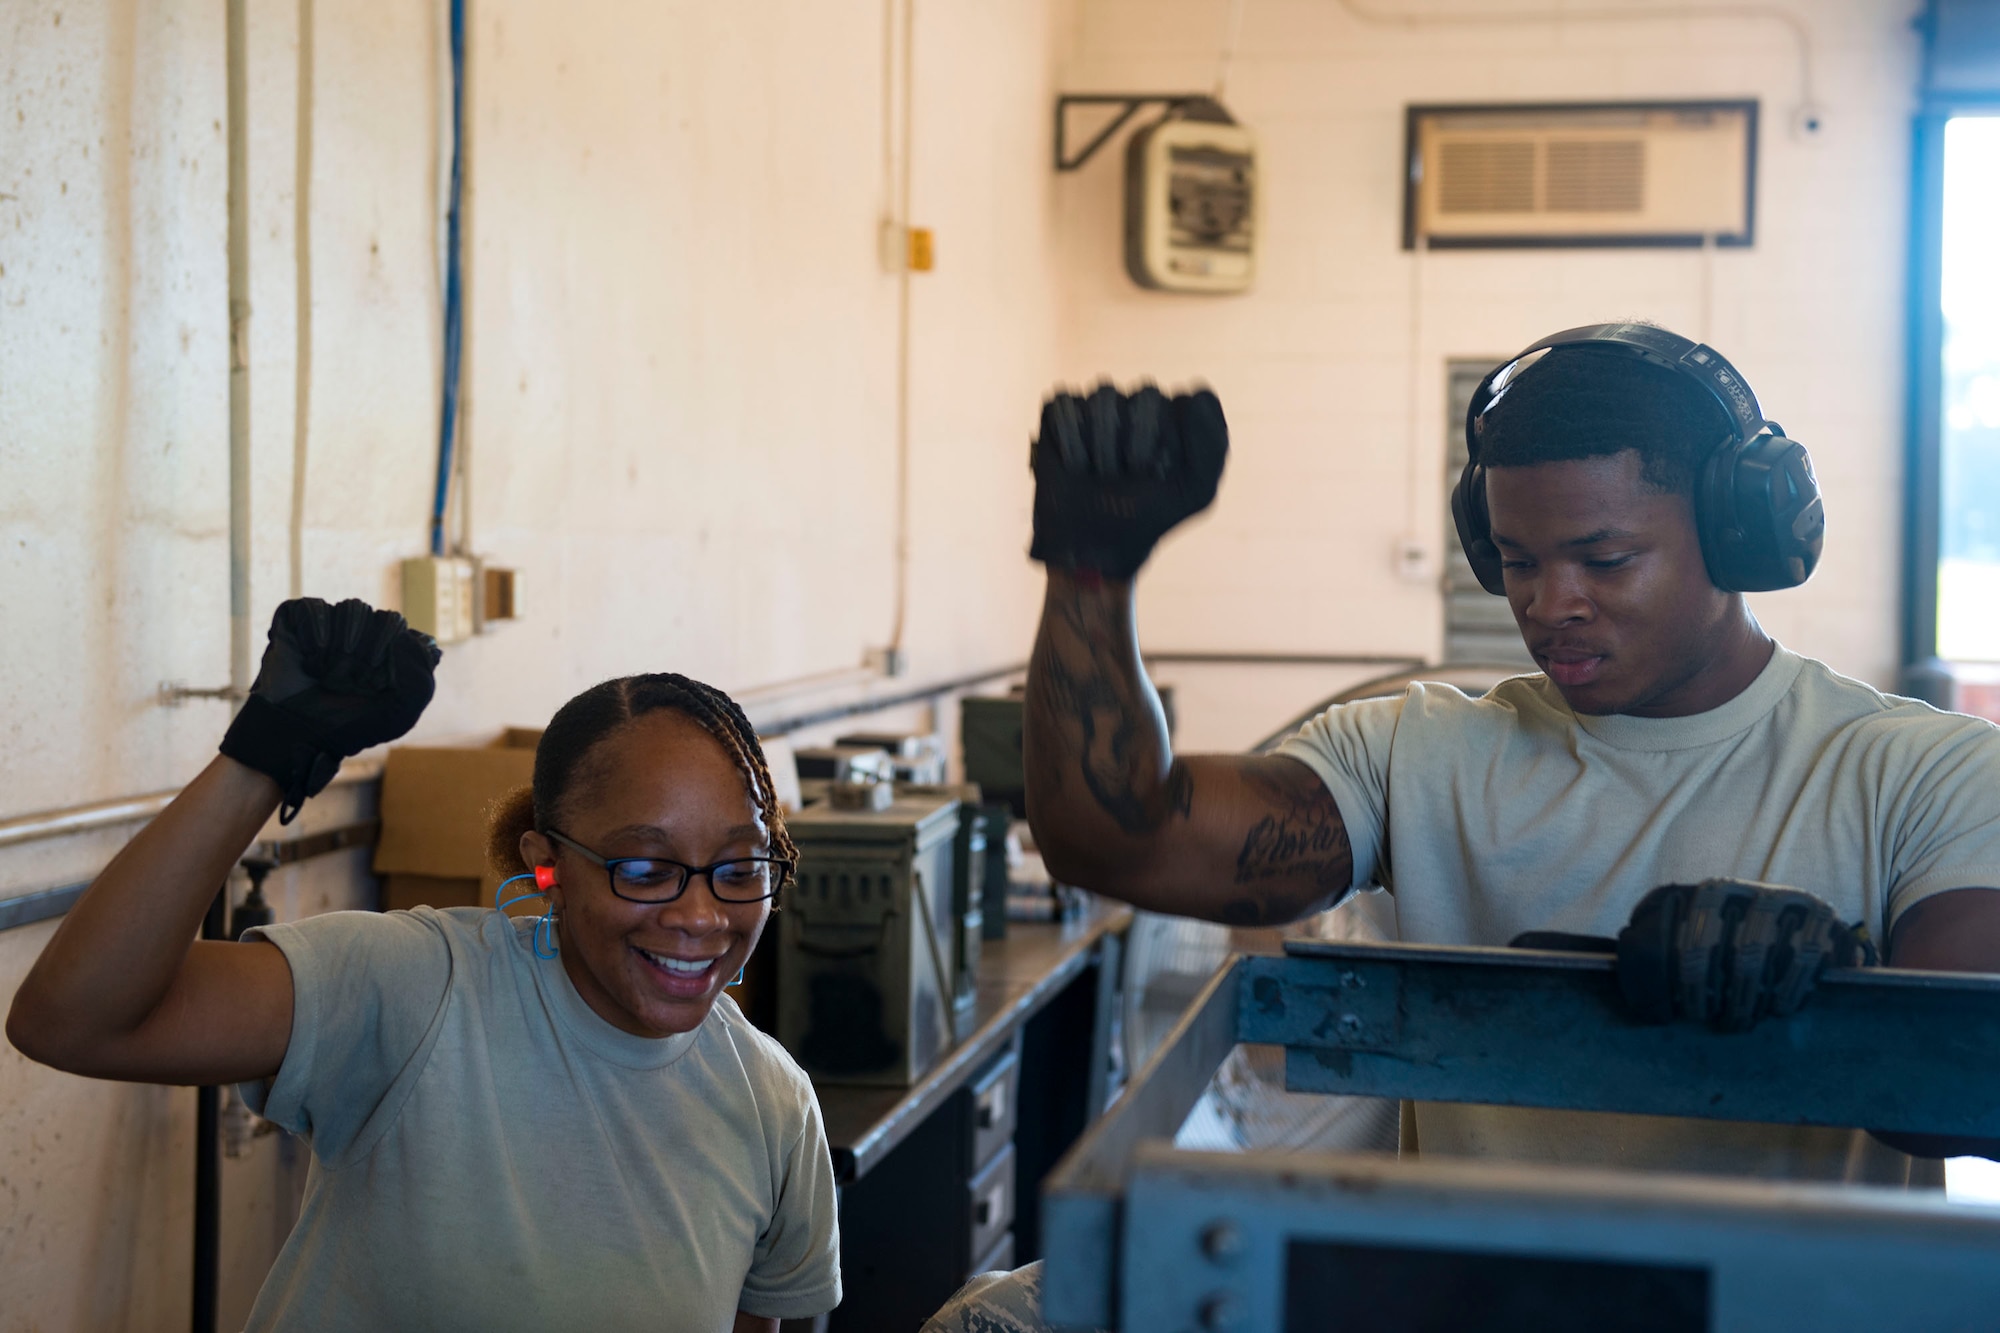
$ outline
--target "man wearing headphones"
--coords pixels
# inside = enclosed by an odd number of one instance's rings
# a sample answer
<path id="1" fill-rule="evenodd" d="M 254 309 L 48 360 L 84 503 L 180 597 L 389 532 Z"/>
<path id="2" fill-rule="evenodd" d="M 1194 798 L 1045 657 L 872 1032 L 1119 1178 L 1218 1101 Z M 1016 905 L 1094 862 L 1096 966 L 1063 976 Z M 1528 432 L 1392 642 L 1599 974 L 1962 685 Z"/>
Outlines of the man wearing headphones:
<path id="1" fill-rule="evenodd" d="M 1479 700 L 1438 684 L 1327 710 L 1270 756 L 1174 755 L 1137 648 L 1133 579 L 1159 537 L 1213 499 L 1227 436 L 1215 396 L 1098 391 L 1049 401 L 1036 445 L 1035 557 L 1048 567 L 1047 601 L 1029 673 L 1026 718 L 1027 807 L 1042 853 L 1055 876 L 1152 910 L 1242 924 L 1276 924 L 1329 908 L 1354 889 L 1380 883 L 1393 893 L 1404 940 L 1492 947 L 1551 933 L 1617 939 L 1621 988 L 1641 1017 L 1736 1028 L 1798 1008 L 1824 967 L 1873 960 L 1876 940 L 1899 968 L 2000 970 L 2000 729 L 1881 693 L 1778 646 L 1751 616 L 1741 593 L 1802 584 L 1819 557 L 1824 519 L 1806 451 L 1765 418 L 1743 379 L 1714 351 L 1647 324 L 1573 329 L 1533 345 L 1482 383 L 1466 423 L 1472 462 L 1453 497 L 1462 542 L 1485 588 L 1506 597 L 1540 673 L 1509 679 Z M 1856 1131 L 1421 1103 L 1407 1151 L 1625 1167 L 1895 1183 L 1941 1181 L 1941 1168 Z M 1933 1157 L 1995 1145 L 1904 1141 L 1897 1146 Z"/>
<path id="2" fill-rule="evenodd" d="M 1470 463 L 1452 498 L 1462 544 L 1484 587 L 1506 597 L 1540 673 L 1508 679 L 1479 700 L 1435 683 L 1327 710 L 1269 756 L 1174 754 L 1137 646 L 1133 580 L 1160 536 L 1213 500 L 1228 446 L 1221 408 L 1211 393 L 1058 395 L 1046 404 L 1032 458 L 1037 481 L 1032 556 L 1048 567 L 1048 594 L 1029 673 L 1026 713 L 1027 808 L 1042 855 L 1056 877 L 1152 910 L 1249 926 L 1295 921 L 1373 883 L 1392 891 L 1404 940 L 1444 945 L 1582 945 L 1617 951 L 1620 987 L 1640 1018 L 1737 1029 L 1798 1008 L 1825 966 L 1871 961 L 1879 938 L 1898 968 L 2000 972 L 2000 728 L 1878 692 L 1778 646 L 1752 618 L 1741 593 L 1802 584 L 1819 558 L 1824 522 L 1806 451 L 1766 420 L 1743 379 L 1715 351 L 1646 324 L 1572 329 L 1535 344 L 1486 377 L 1467 417 Z M 2000 1153 L 2000 1143 L 1900 1137 L 1893 1144 L 1861 1131 L 1448 1104 L 1418 1104 L 1405 1120 L 1404 1152 L 1774 1177 L 1938 1185 L 1943 1155 Z M 926 1326 L 925 1333 L 1039 1332 L 1040 1268 L 976 1278 Z"/>

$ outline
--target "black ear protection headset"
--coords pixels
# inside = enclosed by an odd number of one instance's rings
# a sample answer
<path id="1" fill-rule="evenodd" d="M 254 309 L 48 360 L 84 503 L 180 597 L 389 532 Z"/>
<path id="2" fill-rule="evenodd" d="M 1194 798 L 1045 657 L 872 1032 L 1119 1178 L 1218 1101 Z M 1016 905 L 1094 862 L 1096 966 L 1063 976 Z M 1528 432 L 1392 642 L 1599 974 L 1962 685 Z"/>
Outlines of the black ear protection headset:
<path id="1" fill-rule="evenodd" d="M 1505 595 L 1501 555 L 1491 538 L 1479 437 L 1482 417 L 1517 379 L 1552 349 L 1583 345 L 1620 350 L 1676 372 L 1700 386 L 1726 412 L 1732 431 L 1700 464 L 1694 498 L 1695 520 L 1708 576 L 1716 587 L 1729 592 L 1764 591 L 1798 586 L 1808 580 L 1821 555 L 1824 533 L 1823 508 L 1808 453 L 1777 424 L 1765 420 L 1754 394 L 1734 367 L 1711 348 L 1648 324 L 1613 323 L 1569 329 L 1536 342 L 1486 376 L 1472 396 L 1466 420 L 1467 464 L 1452 494 L 1452 510 L 1461 545 L 1481 585 L 1491 594 Z"/>

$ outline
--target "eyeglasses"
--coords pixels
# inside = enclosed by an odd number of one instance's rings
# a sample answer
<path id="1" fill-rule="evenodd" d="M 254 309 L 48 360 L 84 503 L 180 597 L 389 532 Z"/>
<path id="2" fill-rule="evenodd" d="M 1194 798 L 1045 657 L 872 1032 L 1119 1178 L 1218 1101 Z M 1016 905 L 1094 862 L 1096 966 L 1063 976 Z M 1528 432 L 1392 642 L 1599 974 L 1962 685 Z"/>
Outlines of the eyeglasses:
<path id="1" fill-rule="evenodd" d="M 768 857 L 737 858 L 697 867 L 664 858 L 644 857 L 606 858 L 552 828 L 545 835 L 606 870 L 613 894 L 629 901 L 658 905 L 680 899 L 695 876 L 706 876 L 712 893 L 720 902 L 752 903 L 773 897 L 790 877 L 795 865 L 788 859 Z"/>

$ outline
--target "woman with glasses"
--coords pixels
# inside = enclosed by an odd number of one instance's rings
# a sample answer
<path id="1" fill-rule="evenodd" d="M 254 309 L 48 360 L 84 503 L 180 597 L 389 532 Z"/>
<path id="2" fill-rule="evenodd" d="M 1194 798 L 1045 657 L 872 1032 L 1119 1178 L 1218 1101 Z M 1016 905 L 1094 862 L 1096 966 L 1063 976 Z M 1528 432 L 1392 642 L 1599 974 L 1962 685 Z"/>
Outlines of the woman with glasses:
<path id="1" fill-rule="evenodd" d="M 308 1140 L 314 1154 L 303 1210 L 249 1318 L 250 1329 L 653 1329 L 775 1333 L 780 1318 L 815 1316 L 840 1299 L 835 1202 L 829 1155 L 810 1084 L 780 1046 L 751 1027 L 723 992 L 755 945 L 796 856 L 756 737 L 738 706 L 714 688 L 667 673 L 612 680 L 584 692 L 557 712 L 537 748 L 533 783 L 494 810 L 491 849 L 547 897 L 546 916 L 519 920 L 485 908 L 330 914 L 250 931 L 242 942 L 190 941 L 220 882 L 275 809 L 286 819 L 330 780 L 341 758 L 405 733 L 431 697 L 436 648 L 391 613 L 301 599 L 279 608 L 262 670 L 217 759 L 111 863 L 71 912 L 16 996 L 7 1034 L 30 1057 L 88 1076 L 171 1083 L 241 1082 L 253 1108 Z"/>

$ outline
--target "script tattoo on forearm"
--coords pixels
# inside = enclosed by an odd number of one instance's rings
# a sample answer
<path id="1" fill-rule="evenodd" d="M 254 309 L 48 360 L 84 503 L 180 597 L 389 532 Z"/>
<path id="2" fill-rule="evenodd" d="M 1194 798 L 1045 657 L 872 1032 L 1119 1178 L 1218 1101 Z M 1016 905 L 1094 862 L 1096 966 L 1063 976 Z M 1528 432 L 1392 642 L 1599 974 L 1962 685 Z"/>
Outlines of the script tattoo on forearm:
<path id="1" fill-rule="evenodd" d="M 1321 781 L 1302 765 L 1290 764 L 1269 768 L 1246 769 L 1246 779 L 1269 802 L 1269 809 L 1249 829 L 1237 857 L 1235 885 L 1251 892 L 1226 904 L 1222 914 L 1228 924 L 1250 926 L 1293 920 L 1331 904 L 1349 889 L 1353 871 L 1352 848 L 1337 806 Z"/>
<path id="2" fill-rule="evenodd" d="M 1117 612 L 1095 599 L 1071 597 L 1052 602 L 1056 620 L 1035 651 L 1039 690 L 1030 690 L 1030 702 L 1043 726 L 1071 741 L 1084 785 L 1098 806 L 1126 833 L 1139 836 L 1156 830 L 1172 818 L 1187 816 L 1192 800 L 1192 784 L 1185 769 L 1175 764 L 1160 774 L 1163 736 L 1135 664 L 1121 650 L 1130 633 Z M 1060 770 L 1049 774 L 1060 783 Z"/>

